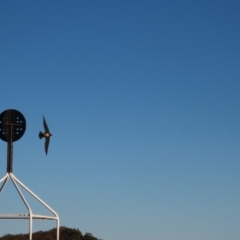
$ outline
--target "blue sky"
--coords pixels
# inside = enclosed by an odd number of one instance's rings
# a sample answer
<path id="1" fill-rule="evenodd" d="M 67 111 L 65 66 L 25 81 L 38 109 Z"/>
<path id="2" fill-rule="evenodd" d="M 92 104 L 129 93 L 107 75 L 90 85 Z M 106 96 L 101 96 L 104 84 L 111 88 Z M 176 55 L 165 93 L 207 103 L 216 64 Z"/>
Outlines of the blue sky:
<path id="1" fill-rule="evenodd" d="M 12 108 L 21 111 L 27 120 L 27 128 L 24 137 L 14 144 L 14 174 L 18 178 L 58 212 L 62 225 L 88 232 L 104 240 L 162 239 L 167 240 L 239 240 L 240 202 L 239 186 L 240 154 L 239 99 L 240 27 L 240 2 L 234 0 L 204 1 L 33 1 L 0 1 L 0 47 L 1 111 Z M 10 182 L 0 196 L 0 212 L 27 212 Z M 28 222 L 1 221 L 0 234 L 28 232 Z M 38 140 L 38 131 L 43 130 L 42 121 L 43 114 L 53 135 L 47 158 L 44 152 L 43 141 Z M 3 176 L 6 171 L 6 142 L 1 142 L 0 147 L 0 172 Z M 54 228 L 55 222 L 35 221 L 33 231 Z M 40 213 L 43 209 L 29 197 L 34 212 Z"/>

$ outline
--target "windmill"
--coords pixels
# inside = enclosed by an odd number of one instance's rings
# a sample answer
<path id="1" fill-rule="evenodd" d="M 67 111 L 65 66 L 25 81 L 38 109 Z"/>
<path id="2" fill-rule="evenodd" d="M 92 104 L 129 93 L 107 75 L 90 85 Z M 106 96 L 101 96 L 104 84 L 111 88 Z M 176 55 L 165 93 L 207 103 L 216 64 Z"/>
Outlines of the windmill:
<path id="1" fill-rule="evenodd" d="M 23 219 L 25 220 L 29 220 L 29 240 L 32 240 L 32 230 L 33 220 L 56 220 L 56 228 L 57 230 L 56 239 L 59 240 L 59 228 L 60 220 L 58 214 L 41 199 L 26 186 L 13 174 L 13 142 L 17 141 L 24 135 L 26 128 L 26 121 L 23 115 L 18 110 L 10 109 L 5 111 L 0 114 L 0 137 L 3 141 L 7 142 L 7 173 L 0 181 L 2 184 L 0 188 L 0 194 L 2 193 L 9 179 L 11 180 L 21 198 L 27 209 L 29 213 L 13 214 L 0 214 L 0 219 L 14 219 L 19 220 Z M 21 187 L 24 189 L 53 214 L 53 216 L 34 214 L 22 192 L 20 188 Z"/>

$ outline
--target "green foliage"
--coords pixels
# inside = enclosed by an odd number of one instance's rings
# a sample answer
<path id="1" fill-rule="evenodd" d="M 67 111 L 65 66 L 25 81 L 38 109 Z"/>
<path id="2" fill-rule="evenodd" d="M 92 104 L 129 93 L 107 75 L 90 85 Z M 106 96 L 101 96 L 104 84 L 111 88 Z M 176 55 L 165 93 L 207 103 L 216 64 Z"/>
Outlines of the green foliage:
<path id="1" fill-rule="evenodd" d="M 83 236 L 80 230 L 78 229 L 73 229 L 65 227 L 61 227 L 60 230 L 60 240 L 99 240 L 90 233 L 87 233 Z M 33 240 L 56 240 L 56 228 L 54 228 L 48 231 L 41 231 L 33 233 Z M 5 236 L 0 237 L 0 240 L 29 240 L 29 234 L 19 234 L 15 235 L 9 234 L 3 235 Z"/>
<path id="2" fill-rule="evenodd" d="M 87 233 L 83 236 L 83 240 L 99 240 L 95 237 L 91 234 L 91 233 Z"/>

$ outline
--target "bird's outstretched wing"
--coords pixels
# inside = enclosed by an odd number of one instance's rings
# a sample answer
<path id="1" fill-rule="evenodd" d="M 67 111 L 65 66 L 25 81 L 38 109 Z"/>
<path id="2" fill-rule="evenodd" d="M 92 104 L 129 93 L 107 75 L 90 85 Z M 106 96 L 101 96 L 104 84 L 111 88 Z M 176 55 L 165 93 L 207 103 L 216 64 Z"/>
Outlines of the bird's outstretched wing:
<path id="1" fill-rule="evenodd" d="M 46 155 L 47 155 L 49 143 L 50 142 L 50 138 L 46 138 L 45 141 L 45 149 Z"/>
<path id="2" fill-rule="evenodd" d="M 43 123 L 45 131 L 46 132 L 50 133 L 49 132 L 49 129 L 45 120 L 44 115 L 43 118 Z"/>

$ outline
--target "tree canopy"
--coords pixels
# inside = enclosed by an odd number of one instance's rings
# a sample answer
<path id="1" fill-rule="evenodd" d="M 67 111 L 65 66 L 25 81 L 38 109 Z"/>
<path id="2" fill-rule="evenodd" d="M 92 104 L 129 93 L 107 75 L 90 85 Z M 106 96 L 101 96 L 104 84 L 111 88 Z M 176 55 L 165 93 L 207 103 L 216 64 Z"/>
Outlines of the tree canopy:
<path id="1" fill-rule="evenodd" d="M 60 240 L 100 240 L 92 235 L 91 233 L 86 233 L 84 236 L 79 229 L 73 229 L 62 226 L 61 228 L 60 226 Z M 56 240 L 56 228 L 54 228 L 48 231 L 40 231 L 33 233 L 33 240 Z M 10 234 L 5 234 L 4 236 L 0 237 L 0 240 L 29 240 L 29 234 L 18 234 L 14 235 Z"/>

